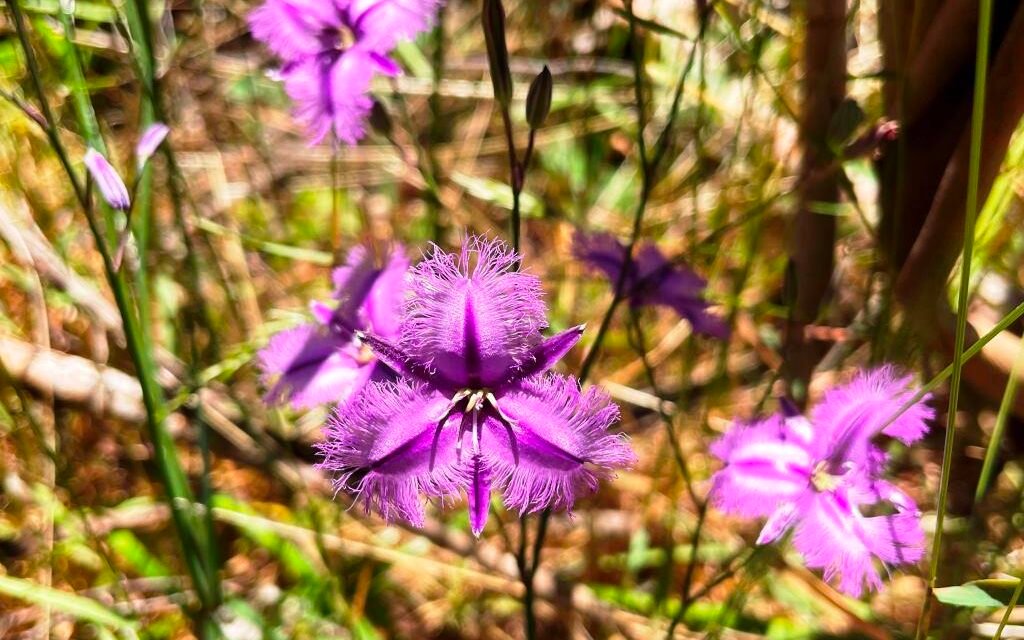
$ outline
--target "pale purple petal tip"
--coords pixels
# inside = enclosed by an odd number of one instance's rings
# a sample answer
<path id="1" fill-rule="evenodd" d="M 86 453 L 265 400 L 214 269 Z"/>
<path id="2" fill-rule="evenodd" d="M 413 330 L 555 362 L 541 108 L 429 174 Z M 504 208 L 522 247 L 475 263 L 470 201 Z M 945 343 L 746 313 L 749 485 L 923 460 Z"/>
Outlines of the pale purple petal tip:
<path id="1" fill-rule="evenodd" d="M 334 288 L 333 296 L 338 301 L 340 310 L 352 326 L 367 327 L 377 336 L 387 340 L 397 337 L 400 323 L 400 315 L 405 295 L 405 277 L 410 265 L 403 246 L 397 245 L 389 248 L 378 258 L 366 245 L 358 245 L 350 250 L 343 265 L 336 268 L 332 273 Z"/>
<path id="2" fill-rule="evenodd" d="M 93 148 L 89 148 L 84 157 L 84 163 L 105 201 L 112 207 L 116 209 L 127 210 L 130 206 L 130 198 L 127 188 L 122 179 L 114 168 L 104 156 Z"/>
<path id="3" fill-rule="evenodd" d="M 139 139 L 136 148 L 136 164 L 139 169 L 145 166 L 149 159 L 155 152 L 162 143 L 170 131 L 169 127 L 163 123 L 157 122 L 149 126 Z"/>
<path id="4" fill-rule="evenodd" d="M 900 411 L 915 395 L 911 377 L 901 374 L 894 366 L 882 366 L 858 374 L 849 382 L 831 389 L 815 407 L 812 413 L 812 422 L 828 436 L 820 440 L 834 450 L 840 448 L 845 450 L 847 457 L 862 455 L 871 440 L 881 433 L 898 439 L 906 444 L 911 444 L 925 435 L 935 412 L 928 406 L 926 397 L 913 403 L 909 409 L 897 417 Z"/>

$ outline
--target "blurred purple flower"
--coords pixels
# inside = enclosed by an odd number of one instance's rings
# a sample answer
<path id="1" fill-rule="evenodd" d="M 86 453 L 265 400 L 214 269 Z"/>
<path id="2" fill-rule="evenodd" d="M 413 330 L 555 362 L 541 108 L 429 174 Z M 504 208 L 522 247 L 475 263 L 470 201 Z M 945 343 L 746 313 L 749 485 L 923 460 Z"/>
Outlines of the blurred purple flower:
<path id="1" fill-rule="evenodd" d="M 119 174 L 105 157 L 98 151 L 90 147 L 84 157 L 84 163 L 105 201 L 114 209 L 126 210 L 130 208 L 130 197 L 126 186 Z"/>
<path id="2" fill-rule="evenodd" d="M 139 139 L 137 143 L 135 152 L 136 156 L 136 166 L 140 170 L 144 167 L 146 163 L 156 150 L 162 143 L 170 131 L 168 126 L 159 122 L 155 122 L 146 129 Z"/>
<path id="3" fill-rule="evenodd" d="M 284 63 L 281 73 L 288 94 L 296 104 L 296 117 L 307 127 L 314 145 L 331 133 L 342 142 L 354 144 L 365 135 L 365 121 L 372 107 L 372 101 L 368 94 L 373 77 L 378 73 L 393 76 L 400 72 L 399 66 L 387 56 L 399 40 L 412 38 L 429 27 L 441 0 L 268 0 L 251 14 L 250 23 L 254 37 L 265 43 Z"/>
<path id="4" fill-rule="evenodd" d="M 478 536 L 486 525 L 491 489 L 503 491 L 505 505 L 524 514 L 549 508 L 570 510 L 579 495 L 596 491 L 598 480 L 635 459 L 627 441 L 606 431 L 617 420 L 618 410 L 598 388 L 580 391 L 576 379 L 547 372 L 579 340 L 583 327 L 575 327 L 545 340 L 539 332 L 547 326 L 539 279 L 515 269 L 520 257 L 502 242 L 470 238 L 458 255 L 436 250 L 412 270 L 398 341 L 369 334 L 363 338 L 379 357 L 403 377 L 396 383 L 374 384 L 338 410 L 326 430 L 321 467 L 337 473 L 336 487 L 356 492 L 368 510 L 375 509 L 387 520 L 399 518 L 421 526 L 423 519 L 421 495 L 452 499 L 462 488 L 468 496 L 471 529 Z"/>
<path id="5" fill-rule="evenodd" d="M 798 415 L 777 415 L 748 424 L 737 424 L 711 447 L 712 453 L 726 464 L 712 479 L 711 500 L 722 510 L 745 517 L 768 517 L 758 539 L 759 544 L 771 543 L 792 527 L 794 544 L 809 567 L 823 569 L 826 581 L 838 577 L 840 590 L 859 597 L 865 586 L 874 590 L 882 586 L 875 558 L 887 565 L 913 564 L 922 557 L 924 536 L 917 507 L 910 497 L 882 478 L 888 455 L 872 441 L 881 434 L 909 444 L 923 437 L 934 414 L 925 396 L 893 421 L 892 417 L 916 394 L 909 377 L 900 377 L 893 367 L 886 366 L 858 374 L 852 381 L 829 391 L 807 419 Z M 888 502 L 895 510 L 889 515 L 865 516 L 861 508 Z"/>
<path id="6" fill-rule="evenodd" d="M 690 322 L 694 332 L 721 339 L 727 338 L 729 331 L 725 321 L 707 311 L 710 305 L 703 298 L 707 282 L 684 266 L 669 261 L 653 243 L 645 243 L 638 247 L 625 281 L 625 295 L 633 307 L 660 305 L 670 307 Z M 610 233 L 588 234 L 577 230 L 575 235 L 573 250 L 576 257 L 593 268 L 602 272 L 614 285 L 617 281 L 627 259 L 627 247 L 618 242 Z"/>
<path id="7" fill-rule="evenodd" d="M 368 328 L 384 336 L 395 336 L 397 329 L 397 319 L 404 293 L 404 278 L 409 264 L 402 247 L 395 247 L 383 260 L 383 266 L 365 246 L 357 246 L 350 251 L 346 263 L 333 272 L 335 308 L 316 301 L 311 306 L 315 321 L 275 334 L 258 355 L 265 382 L 271 385 L 266 397 L 267 402 L 275 403 L 288 401 L 296 408 L 306 408 L 327 403 L 341 403 L 372 380 L 389 380 L 394 374 L 355 338 L 354 331 Z"/>

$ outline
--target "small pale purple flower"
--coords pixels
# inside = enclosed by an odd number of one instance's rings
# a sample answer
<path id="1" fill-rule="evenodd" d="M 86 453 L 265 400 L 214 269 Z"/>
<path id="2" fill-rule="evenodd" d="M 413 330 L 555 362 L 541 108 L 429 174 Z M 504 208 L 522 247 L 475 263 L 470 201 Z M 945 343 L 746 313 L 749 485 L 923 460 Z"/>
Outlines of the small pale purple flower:
<path id="1" fill-rule="evenodd" d="M 168 126 L 160 122 L 156 122 L 149 126 L 140 137 L 136 145 L 135 153 L 137 170 L 141 170 L 162 143 L 170 131 Z"/>
<path id="2" fill-rule="evenodd" d="M 429 28 L 441 0 L 268 0 L 249 16 L 253 36 L 265 43 L 284 63 L 281 72 L 286 92 L 296 104 L 296 117 L 307 127 L 314 145 L 331 133 L 342 142 L 354 144 L 365 135 L 365 121 L 372 107 L 372 101 L 368 94 L 373 77 L 378 73 L 393 76 L 401 72 L 398 66 L 388 55 L 399 40 L 412 38 Z"/>
<path id="3" fill-rule="evenodd" d="M 924 397 L 893 421 L 892 417 L 916 394 L 909 377 L 899 376 L 894 368 L 887 366 L 858 374 L 850 383 L 831 389 L 813 411 L 809 420 L 799 415 L 777 415 L 747 424 L 737 424 L 711 447 L 712 453 L 726 464 L 712 479 L 711 499 L 721 510 L 747 517 L 768 517 L 757 543 L 770 543 L 792 528 L 794 545 L 803 555 L 808 566 L 823 570 L 826 581 L 838 578 L 840 590 L 858 597 L 865 587 L 875 590 L 882 585 L 875 559 L 888 566 L 916 563 L 923 555 L 924 535 L 920 525 L 920 514 L 913 500 L 882 477 L 888 456 L 873 440 L 883 434 L 909 445 L 923 437 L 934 414 Z M 886 515 L 865 515 L 862 509 L 886 503 L 893 512 Z"/>
<path id="4" fill-rule="evenodd" d="M 333 272 L 335 308 L 316 301 L 311 306 L 315 321 L 275 334 L 258 355 L 265 382 L 271 386 L 265 399 L 272 403 L 288 401 L 296 408 L 305 408 L 328 403 L 341 403 L 372 381 L 391 379 L 394 374 L 357 340 L 354 331 L 370 329 L 384 336 L 396 336 L 398 316 L 404 294 L 404 278 L 409 265 L 403 249 L 397 246 L 381 261 L 363 245 L 350 250 L 346 263 Z"/>
<path id="5" fill-rule="evenodd" d="M 653 243 L 643 243 L 638 247 L 625 281 L 625 295 L 633 307 L 661 305 L 670 307 L 690 322 L 694 332 L 722 339 L 728 337 L 729 329 L 725 322 L 708 311 L 710 304 L 703 298 L 707 282 L 684 266 L 668 260 Z M 601 272 L 613 283 L 617 281 L 627 259 L 627 248 L 608 233 L 589 234 L 577 231 L 574 240 L 573 250 L 576 257 L 591 267 Z"/>
<path id="6" fill-rule="evenodd" d="M 617 407 L 596 387 L 581 392 L 575 379 L 547 372 L 579 339 L 583 327 L 576 327 L 546 339 L 539 333 L 547 326 L 539 279 L 515 269 L 520 257 L 499 241 L 470 238 L 458 255 L 436 250 L 412 270 L 398 341 L 367 334 L 364 339 L 379 357 L 401 375 L 399 382 L 374 384 L 338 410 L 326 430 L 321 467 L 336 473 L 336 487 L 356 492 L 367 510 L 375 509 L 387 520 L 402 519 L 420 526 L 423 520 L 421 495 L 446 499 L 466 491 L 472 531 L 478 536 L 486 525 L 491 489 L 503 492 L 506 506 L 526 514 L 548 508 L 570 510 L 578 496 L 595 491 L 600 478 L 633 462 L 633 452 L 622 438 L 606 431 L 618 419 Z"/>
<path id="7" fill-rule="evenodd" d="M 84 164 L 92 177 L 102 197 L 112 208 L 126 210 L 130 208 L 130 197 L 127 187 L 118 173 L 103 154 L 90 147 L 84 157 Z"/>

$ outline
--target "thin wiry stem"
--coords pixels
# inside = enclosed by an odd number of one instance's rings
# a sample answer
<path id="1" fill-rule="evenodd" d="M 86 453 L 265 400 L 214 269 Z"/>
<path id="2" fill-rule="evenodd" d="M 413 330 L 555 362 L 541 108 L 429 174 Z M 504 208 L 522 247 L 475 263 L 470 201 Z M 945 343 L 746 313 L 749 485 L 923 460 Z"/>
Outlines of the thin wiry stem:
<path id="1" fill-rule="evenodd" d="M 708 11 L 702 16 L 700 29 L 676 85 L 669 114 L 664 127 L 656 139 L 653 152 L 649 155 L 644 133 L 647 126 L 647 119 L 644 98 L 644 65 L 642 40 L 637 35 L 638 20 L 633 11 L 633 6 L 630 0 L 626 5 L 632 51 L 634 96 L 637 112 L 637 145 L 642 184 L 638 203 L 634 213 L 633 226 L 623 266 L 617 277 L 613 291 L 613 298 L 601 320 L 594 340 L 581 365 L 580 374 L 581 384 L 588 378 L 596 361 L 616 310 L 625 297 L 625 287 L 633 262 L 633 254 L 641 236 L 643 220 L 649 198 L 656 182 L 655 174 L 667 150 L 681 104 L 686 78 L 692 70 L 698 48 L 706 33 Z"/>
<path id="2" fill-rule="evenodd" d="M 212 585 L 201 558 L 202 532 L 191 511 L 193 497 L 184 472 L 174 450 L 174 443 L 163 422 L 167 413 L 162 391 L 156 379 L 152 351 L 134 304 L 127 283 L 115 267 L 112 254 L 105 234 L 92 208 L 89 188 L 81 182 L 59 137 L 59 127 L 43 90 L 40 70 L 29 40 L 24 18 L 17 0 L 7 0 L 19 40 L 24 52 L 31 82 L 43 117 L 41 125 L 61 163 L 77 199 L 85 214 L 89 229 L 101 257 L 106 277 L 122 319 L 128 351 L 139 379 L 150 438 L 153 444 L 155 461 L 168 495 L 173 522 L 184 551 L 190 574 L 201 597 L 205 603 L 216 587 Z"/>
<path id="3" fill-rule="evenodd" d="M 1024 579 L 1018 579 L 1017 585 L 1005 610 L 997 628 L 991 640 L 1000 640 L 1003 632 L 1014 609 L 1019 601 L 1024 589 Z"/>
<path id="4" fill-rule="evenodd" d="M 975 509 L 981 503 L 987 491 L 992 478 L 996 460 L 1017 394 L 1019 376 L 1024 367 L 1024 341 L 1021 341 L 1001 401 L 994 428 L 987 447 L 982 468 L 976 487 L 974 501 Z"/>
<path id="5" fill-rule="evenodd" d="M 941 547 L 954 448 L 957 410 L 961 387 L 968 306 L 970 290 L 970 272 L 974 242 L 975 223 L 977 212 L 987 76 L 993 0 L 980 0 L 979 13 L 968 175 L 967 198 L 965 215 L 960 284 L 958 295 L 957 317 L 949 401 L 934 536 L 932 544 L 928 578 L 928 593 L 923 606 L 917 629 L 918 640 L 926 637 L 930 623 L 930 609 L 941 557 Z"/>

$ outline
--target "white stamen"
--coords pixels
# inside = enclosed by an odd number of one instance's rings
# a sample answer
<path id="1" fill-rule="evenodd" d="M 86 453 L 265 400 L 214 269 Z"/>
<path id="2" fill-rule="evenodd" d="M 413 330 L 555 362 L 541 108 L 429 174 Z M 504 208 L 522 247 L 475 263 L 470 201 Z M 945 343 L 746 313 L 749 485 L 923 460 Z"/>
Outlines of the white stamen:
<path id="1" fill-rule="evenodd" d="M 492 392 L 487 392 L 485 398 L 491 405 L 498 414 L 500 418 L 510 426 L 518 424 L 515 421 L 503 412 L 499 405 L 496 398 Z"/>

